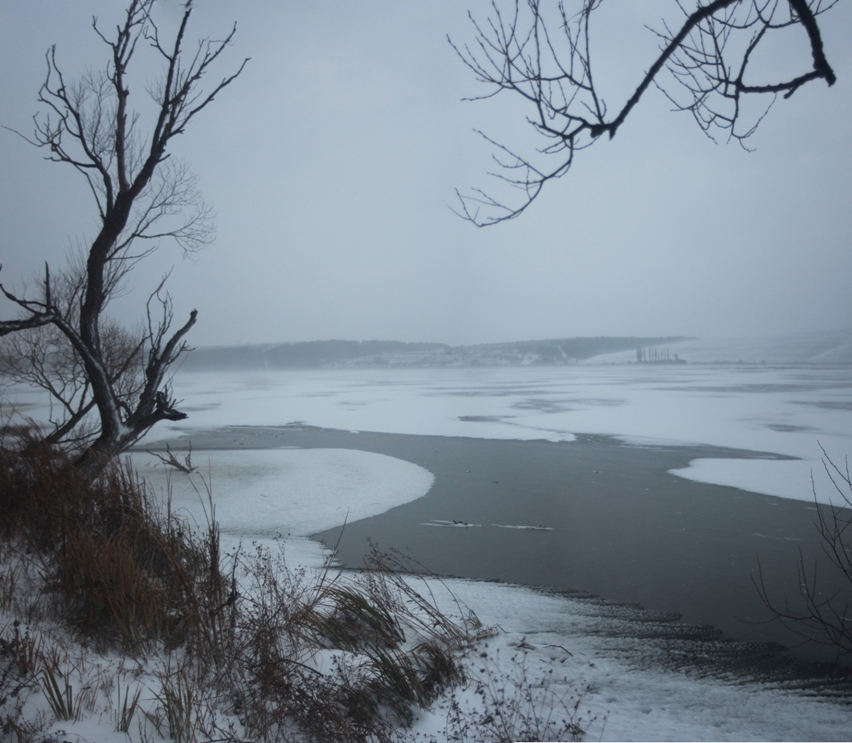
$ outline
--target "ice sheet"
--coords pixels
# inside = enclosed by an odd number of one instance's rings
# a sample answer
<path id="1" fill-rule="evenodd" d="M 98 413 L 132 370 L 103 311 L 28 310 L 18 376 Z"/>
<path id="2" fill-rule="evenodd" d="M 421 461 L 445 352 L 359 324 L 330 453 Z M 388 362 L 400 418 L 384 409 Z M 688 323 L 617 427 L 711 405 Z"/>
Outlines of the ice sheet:
<path id="1" fill-rule="evenodd" d="M 372 516 L 424 496 L 433 484 L 434 476 L 422 467 L 396 458 L 375 453 L 341 449 L 287 449 L 266 450 L 219 450 L 196 452 L 192 461 L 199 471 L 189 476 L 167 468 L 152 454 L 138 452 L 132 456 L 137 472 L 149 481 L 161 497 L 171 488 L 172 508 L 183 510 L 202 526 L 206 523 L 207 489 L 209 484 L 221 533 L 239 535 L 247 538 L 281 536 L 303 537 L 355 520 Z"/>
<path id="2" fill-rule="evenodd" d="M 814 462 L 807 460 L 777 461 L 757 459 L 695 459 L 686 468 L 671 470 L 672 474 L 694 481 L 736 487 L 744 490 L 798 500 L 816 500 L 820 503 L 845 506 L 842 496 L 836 491 L 821 465 L 814 466 Z M 807 487 L 813 477 L 812 487 Z M 851 497 L 852 493 L 846 492 Z"/>
<path id="3" fill-rule="evenodd" d="M 191 420 L 170 430 L 170 434 L 225 425 L 279 425 L 296 421 L 334 428 L 504 438 L 572 438 L 573 432 L 617 434 L 639 446 L 700 442 L 803 457 L 801 461 L 743 460 L 698 460 L 678 475 L 789 497 L 811 498 L 810 469 L 821 472 L 819 440 L 839 463 L 851 447 L 852 395 L 846 369 L 655 369 L 586 367 L 559 369 L 357 371 L 247 375 L 182 375 L 177 385 Z M 647 639 L 631 638 L 576 601 L 511 586 L 450 581 L 451 589 L 485 621 L 506 631 L 491 641 L 489 652 L 500 651 L 504 659 L 526 646 L 529 680 L 536 686 L 548 678 L 556 691 L 582 692 L 589 739 L 614 740 L 830 740 L 848 737 L 849 707 L 799 691 L 740 678 L 729 680 L 669 669 L 653 660 L 660 649 Z M 211 482 L 226 549 L 240 538 L 266 540 L 278 532 L 291 535 L 285 545 L 290 563 L 321 565 L 321 547 L 300 536 L 355 518 L 361 518 L 424 495 L 432 484 L 431 474 L 413 464 L 376 454 L 346 450 L 197 451 L 193 459 Z M 174 504 L 204 523 L 204 484 L 195 483 L 199 493 L 180 475 L 172 476 Z M 439 734 L 446 723 L 439 710 L 421 715 L 414 730 Z M 143 472 L 159 478 L 154 486 L 163 489 L 162 472 L 147 455 L 134 455 Z M 104 731 L 72 728 L 94 740 Z M 35 401 L 26 411 L 39 411 Z"/>
<path id="4" fill-rule="evenodd" d="M 562 367 L 462 368 L 436 369 L 360 369 L 178 374 L 174 389 L 189 417 L 187 421 L 155 428 L 152 438 L 173 437 L 190 431 L 231 425 L 278 426 L 295 422 L 335 429 L 502 439 L 572 441 L 578 433 L 615 435 L 632 444 L 665 446 L 698 443 L 797 457 L 805 463 L 798 468 L 777 461 L 743 468 L 719 463 L 690 469 L 688 477 L 700 477 L 763 493 L 811 500 L 810 470 L 822 471 L 820 443 L 837 463 L 852 451 L 852 373 L 849 366 L 815 366 L 721 365 L 717 366 L 585 365 Z M 47 409 L 19 390 L 16 399 L 23 413 L 44 417 Z"/>
<path id="5" fill-rule="evenodd" d="M 193 428 L 210 428 L 226 425 L 279 425 L 294 422 L 337 429 L 487 438 L 573 440 L 578 433 L 615 435 L 632 444 L 665 446 L 699 443 L 800 458 L 799 466 L 775 460 L 744 465 L 733 459 L 688 469 L 684 476 L 732 485 L 760 493 L 811 500 L 810 472 L 822 473 L 820 443 L 838 464 L 852 448 L 852 374 L 849 367 L 827 366 L 585 366 L 574 367 L 475 369 L 351 370 L 228 374 L 188 374 L 180 377 L 180 391 L 191 419 L 165 433 L 174 435 Z"/>

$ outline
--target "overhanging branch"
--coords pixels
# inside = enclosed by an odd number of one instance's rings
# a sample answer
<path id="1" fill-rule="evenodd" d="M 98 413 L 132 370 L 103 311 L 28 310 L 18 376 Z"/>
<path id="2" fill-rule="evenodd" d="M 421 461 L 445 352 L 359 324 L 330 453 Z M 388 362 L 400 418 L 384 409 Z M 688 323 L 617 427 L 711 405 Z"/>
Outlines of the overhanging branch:
<path id="1" fill-rule="evenodd" d="M 742 144 L 754 133 L 771 105 L 748 119 L 740 102 L 744 96 L 783 94 L 786 99 L 804 85 L 823 78 L 830 86 L 837 79 L 826 57 L 818 19 L 840 0 L 705 0 L 688 10 L 680 0 L 672 1 L 683 17 L 673 30 L 664 22 L 662 31 L 655 32 L 662 44 L 631 95 L 613 117 L 608 115 L 603 101 L 608 98 L 595 81 L 591 47 L 592 24 L 603 4 L 598 0 L 577 0 L 577 12 L 569 13 L 563 1 L 551 17 L 542 0 L 514 0 L 511 12 L 504 12 L 497 0 L 492 0 L 490 17 L 483 24 L 471 16 L 476 42 L 459 46 L 450 41 L 456 53 L 487 91 L 467 100 L 480 100 L 508 93 L 530 106 L 528 122 L 543 144 L 533 148 L 510 147 L 485 137 L 505 159 L 495 158 L 501 170 L 491 174 L 522 195 L 519 201 L 507 201 L 476 188 L 468 195 L 460 195 L 458 214 L 482 227 L 519 217 L 540 194 L 547 182 L 563 177 L 570 170 L 575 153 L 599 141 L 605 132 L 612 138 L 653 84 L 664 92 L 679 111 L 690 112 L 703 131 L 713 139 L 718 131 Z M 811 67 L 785 81 L 750 81 L 752 52 L 776 31 L 800 26 L 814 62 Z M 675 83 L 671 90 L 662 79 L 663 70 L 670 72 Z"/>

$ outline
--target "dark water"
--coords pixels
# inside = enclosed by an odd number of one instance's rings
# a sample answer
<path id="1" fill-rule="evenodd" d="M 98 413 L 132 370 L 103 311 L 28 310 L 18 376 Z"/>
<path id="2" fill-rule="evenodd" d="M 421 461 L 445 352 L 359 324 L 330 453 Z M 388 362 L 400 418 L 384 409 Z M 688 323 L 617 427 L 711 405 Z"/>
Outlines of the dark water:
<path id="1" fill-rule="evenodd" d="M 696 458 L 756 456 L 752 453 L 708 447 L 635 447 L 604 437 L 580 437 L 577 442 L 509 441 L 306 431 L 294 435 L 293 443 L 310 447 L 314 433 L 324 445 L 347 446 L 389 454 L 419 464 L 435 474 L 436 481 L 428 496 L 375 517 L 347 524 L 338 548 L 338 559 L 348 566 L 359 566 L 371 540 L 383 549 L 402 549 L 437 574 L 596 594 L 610 602 L 636 603 L 655 612 L 676 612 L 684 623 L 711 626 L 728 637 L 751 642 L 797 645 L 801 640 L 778 623 L 765 624 L 772 618 L 755 588 L 759 561 L 770 596 L 780 602 L 798 595 L 797 563 L 800 551 L 807 565 L 822 555 L 814 504 L 743 492 L 735 488 L 695 483 L 667 473 Z M 826 593 L 848 589 L 823 567 L 819 587 Z M 826 655 L 813 646 L 797 650 L 799 657 L 824 659 Z M 339 528 L 314 536 L 329 545 L 338 543 Z M 504 526 L 549 527 L 545 529 L 509 529 Z M 478 525 L 463 528 L 454 521 Z M 454 526 L 426 525 L 449 522 Z"/>
<path id="2" fill-rule="evenodd" d="M 746 642 L 733 654 L 730 643 L 721 645 L 721 652 L 743 660 L 743 651 L 778 666 L 778 646 L 794 647 L 782 656 L 800 661 L 824 661 L 834 656 L 811 644 L 798 647 L 802 639 L 773 619 L 755 587 L 759 562 L 769 596 L 780 604 L 787 600 L 797 607 L 799 555 L 810 568 L 819 559 L 819 587 L 825 595 L 851 588 L 827 570 L 815 522 L 818 514 L 814 503 L 754 494 L 728 487 L 692 482 L 667 473 L 696 458 L 772 456 L 714 447 L 638 447 L 600 436 L 581 436 L 574 442 L 492 440 L 350 432 L 293 426 L 276 429 L 229 429 L 247 447 L 283 446 L 348 448 L 381 453 L 418 464 L 435 474 L 435 484 L 425 497 L 367 519 L 313 536 L 327 545 L 338 545 L 337 557 L 344 566 L 360 567 L 372 541 L 382 550 L 401 550 L 438 575 L 512 583 L 588 597 L 603 614 L 633 612 L 639 632 L 651 632 L 658 638 L 680 639 L 735 640 Z M 204 439 L 194 434 L 193 444 L 204 448 Z"/>

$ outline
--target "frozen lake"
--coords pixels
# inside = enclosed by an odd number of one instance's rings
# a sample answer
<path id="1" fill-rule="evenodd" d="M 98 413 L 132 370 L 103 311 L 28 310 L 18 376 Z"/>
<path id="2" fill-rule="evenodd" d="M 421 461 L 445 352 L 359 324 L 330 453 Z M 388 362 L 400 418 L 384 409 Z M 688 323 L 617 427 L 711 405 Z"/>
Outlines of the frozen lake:
<path id="1" fill-rule="evenodd" d="M 740 489 L 730 497 L 767 504 L 781 497 L 804 513 L 812 513 L 811 471 L 821 500 L 833 494 L 822 470 L 820 443 L 839 465 L 852 447 L 852 368 L 845 366 L 693 366 L 582 365 L 566 367 L 423 369 L 177 374 L 174 392 L 191 418 L 179 424 L 157 428 L 142 447 L 183 437 L 215 443 L 210 449 L 196 446 L 194 459 L 211 481 L 224 542 L 242 537 L 264 539 L 277 532 L 286 533 L 289 561 L 318 565 L 321 548 L 307 536 L 317 531 L 428 502 L 437 482 L 426 458 L 419 465 L 401 449 L 389 456 L 384 445 L 361 451 L 355 442 L 392 434 L 445 438 L 448 458 L 454 442 L 466 437 L 487 449 L 489 440 L 523 448 L 524 442 L 569 451 L 602 437 L 615 437 L 629 454 L 666 450 L 677 464 L 671 482 L 683 481 L 684 493 L 701 481 Z M 796 682 L 730 682 L 703 667 L 684 671 L 677 658 L 694 658 L 709 646 L 669 632 L 656 614 L 645 617 L 616 606 L 543 595 L 510 586 L 451 580 L 452 589 L 488 622 L 502 626 L 507 654 L 522 637 L 540 650 L 530 650 L 530 661 L 548 670 L 557 647 L 571 649 L 562 659 L 573 689 L 587 684 L 586 701 L 606 722 L 589 733 L 604 739 L 839 739 L 848 732 L 849 708 L 803 692 Z M 518 543 L 553 533 L 523 529 L 525 521 L 517 518 L 474 528 L 420 528 L 463 546 L 488 529 Z M 181 479 L 172 477 L 176 503 L 202 520 L 199 495 Z M 20 412 L 37 418 L 48 412 L 35 396 L 18 389 L 12 398 Z M 796 543 L 761 535 L 795 555 Z M 287 436 L 322 436 L 311 444 Z M 446 515 L 430 524 L 435 527 L 458 516 Z M 440 447 L 435 447 L 435 471 L 442 460 Z M 702 447 L 711 454 L 691 459 Z M 154 472 L 139 456 L 144 471 Z"/>
<path id="2" fill-rule="evenodd" d="M 333 528 L 349 522 L 340 554 L 347 564 L 359 565 L 368 538 L 411 551 L 430 568 L 444 574 L 592 592 L 616 601 L 638 601 L 656 610 L 680 612 L 686 621 L 712 624 L 732 636 L 790 643 L 790 635 L 744 623 L 766 619 L 751 582 L 758 554 L 781 592 L 795 591 L 795 562 L 800 548 L 808 559 L 819 554 L 813 497 L 824 503 L 839 499 L 824 471 L 821 446 L 840 465 L 852 447 L 852 368 L 847 366 L 687 365 L 592 364 L 560 367 L 323 370 L 181 375 L 177 390 L 191 419 L 158 434 L 177 435 L 253 427 L 255 434 L 237 434 L 231 446 L 267 450 L 250 455 L 279 461 L 270 471 L 248 455 L 220 454 L 213 485 L 224 500 L 218 516 L 229 521 L 229 492 L 245 492 L 251 478 L 262 495 L 250 509 L 241 495 L 229 531 L 242 534 L 280 532 L 298 536 L 320 532 L 328 545 L 337 541 Z M 456 522 L 485 525 L 462 533 L 420 528 Z M 391 438 L 368 442 L 368 433 L 438 438 L 402 443 Z M 323 484 L 307 485 L 302 472 L 323 473 Z M 217 436 L 203 440 L 205 449 L 230 446 Z M 693 482 L 725 486 L 716 491 L 692 487 Z M 320 436 L 296 431 L 307 426 L 323 430 Z M 340 460 L 342 450 L 360 464 Z M 314 463 L 298 463 L 310 452 Z M 336 471 L 338 484 L 325 483 Z"/>
<path id="3" fill-rule="evenodd" d="M 719 366 L 580 365 L 563 367 L 536 367 L 374 370 L 308 370 L 296 372 L 210 373 L 179 374 L 174 390 L 191 418 L 179 424 L 157 428 L 151 437 L 176 436 L 191 430 L 234 426 L 278 426 L 296 422 L 331 429 L 497 439 L 571 441 L 576 433 L 612 435 L 633 444 L 710 445 L 793 457 L 795 461 L 751 460 L 697 461 L 677 474 L 689 478 L 787 498 L 811 500 L 811 470 L 819 483 L 818 496 L 828 497 L 828 489 L 823 487 L 820 443 L 838 464 L 852 449 L 852 366 Z"/>

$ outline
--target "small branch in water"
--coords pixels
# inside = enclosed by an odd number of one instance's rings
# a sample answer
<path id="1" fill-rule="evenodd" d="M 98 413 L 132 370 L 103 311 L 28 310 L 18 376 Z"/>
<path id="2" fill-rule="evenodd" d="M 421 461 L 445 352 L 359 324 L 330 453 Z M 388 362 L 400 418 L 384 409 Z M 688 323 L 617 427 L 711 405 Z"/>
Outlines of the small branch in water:
<path id="1" fill-rule="evenodd" d="M 192 464 L 191 460 L 192 450 L 192 446 L 190 441 L 188 452 L 182 456 L 183 462 L 171 451 L 168 442 L 166 445 L 166 453 L 147 450 L 147 453 L 158 458 L 164 464 L 172 467 L 186 474 L 190 474 L 198 469 Z"/>

